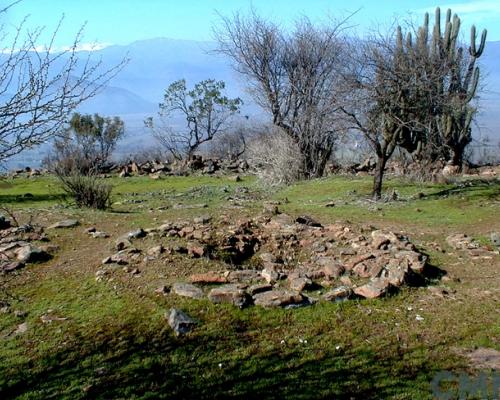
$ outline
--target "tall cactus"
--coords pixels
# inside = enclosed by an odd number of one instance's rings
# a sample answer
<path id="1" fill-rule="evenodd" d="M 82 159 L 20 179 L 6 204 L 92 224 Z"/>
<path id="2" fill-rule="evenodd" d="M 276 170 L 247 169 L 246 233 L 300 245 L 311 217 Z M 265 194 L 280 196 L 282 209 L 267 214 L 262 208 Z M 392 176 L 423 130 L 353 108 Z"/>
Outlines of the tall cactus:
<path id="1" fill-rule="evenodd" d="M 436 127 L 445 149 L 445 155 L 448 160 L 455 165 L 461 166 L 465 148 L 471 141 L 471 124 L 477 111 L 470 102 L 475 98 L 480 78 L 480 71 L 476 63 L 478 58 L 483 54 L 487 36 L 487 31 L 483 30 L 478 46 L 476 42 L 477 38 L 476 27 L 472 25 L 470 34 L 471 40 L 466 58 L 464 48 L 460 46 L 458 40 L 461 24 L 460 18 L 456 14 L 452 16 L 451 10 L 447 10 L 444 35 L 441 31 L 441 12 L 437 7 L 435 17 L 435 23 L 432 43 L 434 63 L 446 66 L 446 70 L 439 84 L 439 91 L 444 101 L 439 113 L 436 117 Z M 467 64 L 464 71 L 464 59 Z"/>

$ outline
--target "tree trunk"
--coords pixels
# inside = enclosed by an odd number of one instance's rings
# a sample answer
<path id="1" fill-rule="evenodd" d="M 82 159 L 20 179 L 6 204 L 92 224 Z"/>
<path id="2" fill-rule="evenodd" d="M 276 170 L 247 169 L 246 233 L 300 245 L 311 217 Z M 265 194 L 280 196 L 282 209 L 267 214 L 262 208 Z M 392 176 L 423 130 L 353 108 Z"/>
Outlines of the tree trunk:
<path id="1" fill-rule="evenodd" d="M 459 147 L 457 146 L 451 150 L 451 161 L 453 166 L 458 166 L 460 171 L 462 170 L 463 164 L 463 157 L 464 149 L 463 147 Z"/>
<path id="2" fill-rule="evenodd" d="M 382 189 L 383 177 L 385 170 L 387 159 L 387 157 L 379 155 L 377 161 L 375 172 L 373 188 L 372 195 L 373 200 L 379 200 L 381 197 Z"/>

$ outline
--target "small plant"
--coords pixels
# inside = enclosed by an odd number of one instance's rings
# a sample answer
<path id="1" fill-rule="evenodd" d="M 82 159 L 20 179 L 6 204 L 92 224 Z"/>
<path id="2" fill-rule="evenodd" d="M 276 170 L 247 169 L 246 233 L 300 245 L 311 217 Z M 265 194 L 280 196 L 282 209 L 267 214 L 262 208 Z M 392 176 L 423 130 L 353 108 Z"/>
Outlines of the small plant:
<path id="1" fill-rule="evenodd" d="M 73 198 L 78 207 L 87 207 L 102 210 L 109 208 L 111 204 L 111 198 L 112 186 L 104 183 L 95 174 L 83 175 L 77 172 L 73 172 L 66 175 L 58 174 L 58 177 L 61 182 L 63 190 Z"/>

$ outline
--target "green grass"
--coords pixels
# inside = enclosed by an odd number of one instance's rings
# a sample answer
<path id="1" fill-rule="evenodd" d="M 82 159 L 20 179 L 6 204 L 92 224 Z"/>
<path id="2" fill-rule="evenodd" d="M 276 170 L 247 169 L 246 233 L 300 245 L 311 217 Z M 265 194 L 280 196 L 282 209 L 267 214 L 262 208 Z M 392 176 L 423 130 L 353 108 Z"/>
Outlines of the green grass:
<path id="1" fill-rule="evenodd" d="M 404 201 L 373 204 L 368 201 L 371 179 L 337 177 L 302 183 L 269 193 L 249 177 L 238 183 L 228 179 L 212 177 L 168 178 L 156 182 L 148 178 L 110 179 L 115 185 L 113 210 L 105 212 L 68 208 L 58 211 L 62 193 L 53 179 L 43 177 L 34 179 L 19 179 L 1 183 L 0 200 L 26 219 L 30 210 L 49 209 L 51 220 L 72 214 L 88 224 L 105 225 L 110 232 L 124 232 L 138 226 L 152 226 L 159 221 L 190 217 L 202 214 L 256 215 L 265 199 L 282 200 L 281 209 L 294 215 L 309 214 L 326 222 L 346 219 L 355 223 L 380 225 L 408 232 L 413 241 L 430 255 L 432 264 L 460 278 L 460 282 L 445 283 L 456 292 L 455 298 L 442 299 L 430 296 L 426 288 L 408 288 L 391 297 L 372 301 L 352 301 L 341 304 L 319 303 L 313 306 L 294 310 L 267 310 L 255 307 L 240 310 L 233 307 L 183 299 L 173 296 L 156 296 L 152 289 L 159 277 L 150 282 L 143 278 L 128 281 L 96 282 L 94 275 L 98 261 L 109 252 L 109 242 L 92 241 L 76 231 L 59 232 L 52 240 L 62 248 L 52 262 L 27 267 L 8 282 L 12 310 L 27 311 L 26 318 L 18 318 L 12 313 L 0 314 L 0 398 L 39 399 L 58 398 L 69 399 L 246 398 L 431 399 L 430 383 L 435 373 L 442 370 L 471 372 L 466 360 L 457 355 L 455 348 L 493 347 L 499 349 L 500 322 L 496 297 L 490 292 L 498 283 L 498 260 L 487 263 L 460 259 L 456 254 L 436 252 L 426 244 L 433 240 L 445 247 L 444 238 L 447 232 L 464 231 L 486 242 L 489 230 L 499 229 L 500 183 L 476 181 L 467 186 L 445 185 L 418 185 L 391 179 L 387 183 L 387 190 L 397 189 Z M 180 338 L 174 337 L 164 318 L 164 313 L 172 306 L 179 307 L 201 322 L 190 335 Z M 240 187 L 250 188 L 243 208 L 228 209 L 229 197 L 237 197 Z M 158 206 L 206 203 L 208 208 L 183 210 L 170 208 L 160 211 Z M 40 318 L 49 311 L 68 320 L 43 323 Z M 30 327 L 24 335 L 9 335 L 24 320 Z M 174 266 L 164 265 L 162 272 L 167 276 Z M 426 194 L 421 200 L 410 200 L 418 192 Z M 334 208 L 323 207 L 331 199 L 337 204 Z M 34 195 L 29 200 L 22 197 L 26 192 Z M 128 203 L 129 199 L 141 199 L 140 203 Z M 416 313 L 423 317 L 424 321 L 416 321 Z M 178 271 L 192 266 L 178 265 Z"/>

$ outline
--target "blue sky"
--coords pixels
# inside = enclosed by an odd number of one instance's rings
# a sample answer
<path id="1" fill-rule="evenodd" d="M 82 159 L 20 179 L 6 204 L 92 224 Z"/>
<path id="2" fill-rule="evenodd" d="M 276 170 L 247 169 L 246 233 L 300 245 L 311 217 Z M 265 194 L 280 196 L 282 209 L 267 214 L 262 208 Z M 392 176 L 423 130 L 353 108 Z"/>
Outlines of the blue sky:
<path id="1" fill-rule="evenodd" d="M 159 37 L 196 40 L 212 40 L 211 28 L 218 18 L 217 13 L 228 15 L 237 11 L 246 12 L 252 6 L 257 12 L 285 25 L 290 24 L 293 19 L 302 15 L 308 16 L 314 21 L 326 21 L 328 16 L 337 17 L 359 10 L 350 23 L 362 31 L 379 26 L 386 26 L 397 17 L 407 18 L 411 15 L 419 18 L 427 10 L 432 10 L 438 5 L 445 9 L 449 6 L 460 15 L 466 28 L 474 22 L 480 29 L 487 28 L 489 32 L 488 40 L 500 40 L 500 0 L 478 0 L 466 1 L 454 0 L 438 3 L 434 0 L 348 0 L 163 0 L 23 0 L 2 16 L 4 27 L 14 26 L 29 14 L 27 27 L 46 26 L 46 35 L 41 38 L 41 44 L 48 41 L 48 35 L 55 27 L 61 16 L 65 14 L 65 20 L 58 34 L 56 46 L 63 47 L 70 44 L 80 25 L 87 21 L 84 43 L 115 44 L 127 44 L 137 40 Z"/>

